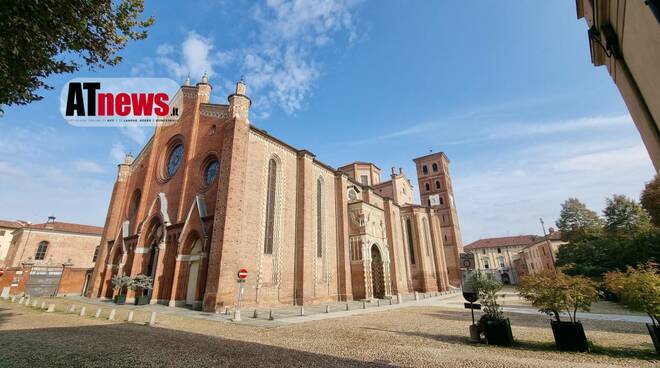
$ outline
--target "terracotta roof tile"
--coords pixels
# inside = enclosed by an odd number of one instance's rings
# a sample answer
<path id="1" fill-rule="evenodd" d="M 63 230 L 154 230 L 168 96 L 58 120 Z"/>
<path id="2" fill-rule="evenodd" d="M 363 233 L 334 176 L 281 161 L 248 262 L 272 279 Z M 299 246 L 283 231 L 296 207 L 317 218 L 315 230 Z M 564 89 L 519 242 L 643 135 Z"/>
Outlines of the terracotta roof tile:
<path id="1" fill-rule="evenodd" d="M 103 227 L 70 223 L 61 222 L 57 222 L 50 223 L 34 224 L 29 227 L 36 229 L 49 229 L 59 231 L 77 233 L 96 235 L 101 235 L 103 232 Z"/>
<path id="2" fill-rule="evenodd" d="M 466 249 L 477 249 L 498 247 L 511 246 L 525 246 L 530 245 L 544 238 L 539 236 L 533 235 L 520 235 L 518 236 L 501 237 L 481 239 L 469 244 L 464 247 Z"/>
<path id="3" fill-rule="evenodd" d="M 5 228 L 11 228 L 16 229 L 21 227 L 21 225 L 20 223 L 16 221 L 12 221 L 0 220 L 0 227 Z"/>

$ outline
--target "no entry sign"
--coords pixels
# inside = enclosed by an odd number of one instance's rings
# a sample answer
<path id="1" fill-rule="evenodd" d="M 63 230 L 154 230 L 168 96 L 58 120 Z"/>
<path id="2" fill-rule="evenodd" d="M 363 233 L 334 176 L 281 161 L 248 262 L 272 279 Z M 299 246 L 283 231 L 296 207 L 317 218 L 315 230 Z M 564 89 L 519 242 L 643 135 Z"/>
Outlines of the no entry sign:
<path id="1" fill-rule="evenodd" d="M 239 270 L 237 274 L 238 279 L 243 280 L 247 278 L 248 276 L 248 270 L 244 268 L 243 268 Z"/>

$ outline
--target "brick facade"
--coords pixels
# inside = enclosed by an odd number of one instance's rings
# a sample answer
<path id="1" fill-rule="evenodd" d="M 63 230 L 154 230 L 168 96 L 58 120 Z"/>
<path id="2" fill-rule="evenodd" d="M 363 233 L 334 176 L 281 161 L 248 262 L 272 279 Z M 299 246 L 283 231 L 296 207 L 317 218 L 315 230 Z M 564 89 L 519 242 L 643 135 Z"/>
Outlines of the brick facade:
<path id="1" fill-rule="evenodd" d="M 184 85 L 179 92 L 183 100 L 182 116 L 175 125 L 159 127 L 149 142 L 134 161 L 131 156 L 120 166 L 112 195 L 90 296 L 108 298 L 114 296 L 110 281 L 117 274 L 148 274 L 155 278 L 150 302 L 173 306 L 188 305 L 210 311 L 235 304 L 237 292 L 236 271 L 246 267 L 249 272 L 242 300 L 249 305 L 305 304 L 329 301 L 388 297 L 397 292 L 444 290 L 461 282 L 449 272 L 456 268 L 460 237 L 455 207 L 434 208 L 412 204 L 412 185 L 402 172 L 392 172 L 391 180 L 380 182 L 380 170 L 373 164 L 358 162 L 335 169 L 318 160 L 311 152 L 294 148 L 250 124 L 248 117 L 250 103 L 244 83 L 239 82 L 226 105 L 207 103 L 212 88 L 205 77 L 197 86 Z M 182 161 L 167 172 L 173 153 L 180 144 L 183 148 Z M 404 218 L 413 219 L 413 247 L 408 245 Z M 217 175 L 205 183 L 209 166 L 217 159 Z M 450 225 L 442 221 L 441 213 L 451 213 Z M 414 249 L 416 263 L 410 264 L 409 249 Z M 445 159 L 443 173 L 449 183 L 448 163 Z M 452 236 L 444 241 L 444 233 Z"/>

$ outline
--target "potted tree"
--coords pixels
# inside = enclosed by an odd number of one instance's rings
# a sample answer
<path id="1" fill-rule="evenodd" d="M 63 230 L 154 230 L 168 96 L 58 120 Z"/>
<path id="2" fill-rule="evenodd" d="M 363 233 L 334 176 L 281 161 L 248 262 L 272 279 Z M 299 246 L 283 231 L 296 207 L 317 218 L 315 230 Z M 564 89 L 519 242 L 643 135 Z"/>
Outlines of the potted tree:
<path id="1" fill-rule="evenodd" d="M 604 279 L 607 288 L 619 298 L 620 303 L 624 304 L 627 308 L 633 311 L 646 312 L 653 322 L 645 324 L 651 337 L 657 354 L 660 354 L 660 277 L 658 265 L 654 263 L 650 262 L 644 265 L 640 265 L 636 268 L 628 267 L 626 273 L 616 272 L 609 272 L 605 274 Z"/>
<path id="2" fill-rule="evenodd" d="M 122 294 L 125 288 L 130 287 L 132 280 L 129 276 L 123 275 L 124 276 L 114 275 L 111 280 L 113 288 L 116 294 L 113 301 L 117 304 L 124 304 L 126 299 L 126 293 Z"/>
<path id="3" fill-rule="evenodd" d="M 521 296 L 532 303 L 538 310 L 552 316 L 551 325 L 556 345 L 559 350 L 566 351 L 573 351 L 588 352 L 589 348 L 587 339 L 581 322 L 577 320 L 577 311 L 589 311 L 592 302 L 596 301 L 599 296 L 599 292 L 594 282 L 582 276 L 569 276 L 560 271 L 546 270 L 539 273 L 523 277 L 518 288 Z M 566 312 L 569 320 L 561 320 L 561 312 Z"/>
<path id="4" fill-rule="evenodd" d="M 145 291 L 147 291 L 153 288 L 153 279 L 149 276 L 141 274 L 134 277 L 131 286 L 131 290 L 136 291 L 135 305 L 143 305 L 148 304 L 149 300 L 148 295 L 145 295 Z M 141 291 L 139 295 L 137 295 L 137 290 Z"/>
<path id="5" fill-rule="evenodd" d="M 498 293 L 503 287 L 502 283 L 494 278 L 480 272 L 474 275 L 473 284 L 475 289 L 478 294 L 484 314 L 480 319 L 478 323 L 478 330 L 485 335 L 486 340 L 490 345 L 509 346 L 513 346 L 513 339 L 510 322 L 509 318 L 504 318 L 502 308 L 498 302 Z"/>

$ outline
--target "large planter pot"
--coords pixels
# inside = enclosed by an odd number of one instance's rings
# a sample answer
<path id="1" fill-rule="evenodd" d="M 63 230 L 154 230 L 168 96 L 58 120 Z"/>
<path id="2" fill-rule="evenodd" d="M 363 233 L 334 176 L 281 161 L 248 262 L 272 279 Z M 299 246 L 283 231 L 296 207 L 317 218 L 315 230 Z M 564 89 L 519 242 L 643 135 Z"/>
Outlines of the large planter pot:
<path id="1" fill-rule="evenodd" d="M 653 342 L 656 352 L 656 353 L 660 355 L 660 327 L 652 324 L 646 324 L 646 325 Z"/>
<path id="2" fill-rule="evenodd" d="M 126 300 L 126 295 L 119 294 L 121 295 L 116 295 L 114 298 L 114 302 L 117 304 L 124 304 Z"/>
<path id="3" fill-rule="evenodd" d="M 586 336 L 581 322 L 553 321 L 551 323 L 552 330 L 557 348 L 562 351 L 569 351 L 588 352 L 589 348 Z"/>
<path id="4" fill-rule="evenodd" d="M 135 298 L 135 305 L 145 305 L 149 303 L 149 299 L 147 295 L 143 295 Z"/>
<path id="5" fill-rule="evenodd" d="M 508 346 L 512 346 L 513 342 L 513 338 L 509 319 L 496 320 L 492 320 L 486 321 L 484 328 L 486 339 L 489 345 Z"/>

